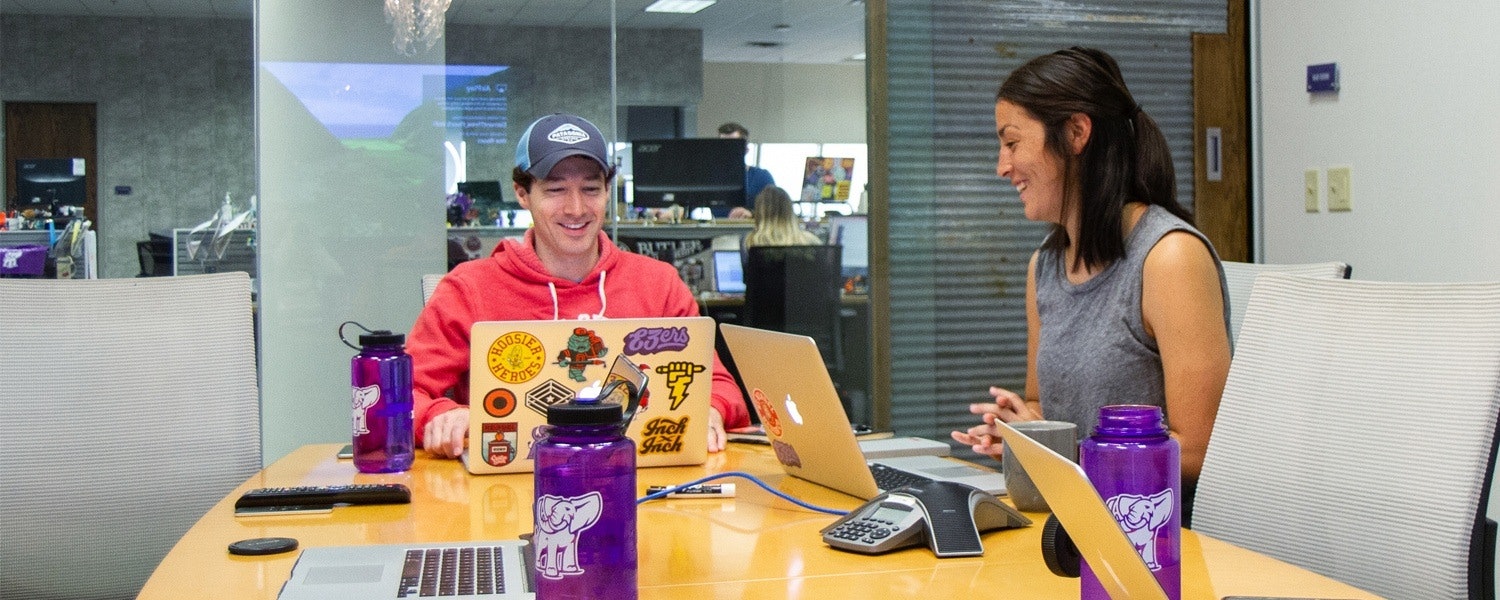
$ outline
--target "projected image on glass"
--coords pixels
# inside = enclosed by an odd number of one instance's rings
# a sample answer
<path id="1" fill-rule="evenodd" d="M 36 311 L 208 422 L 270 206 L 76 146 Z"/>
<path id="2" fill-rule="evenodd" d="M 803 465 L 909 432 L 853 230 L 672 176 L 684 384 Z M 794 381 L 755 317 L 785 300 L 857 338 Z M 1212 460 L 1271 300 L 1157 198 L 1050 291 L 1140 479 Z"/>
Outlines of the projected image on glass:
<path id="1" fill-rule="evenodd" d="M 430 198 L 434 209 L 450 211 L 461 205 L 457 219 L 450 215 L 450 223 L 498 214 L 504 200 L 496 195 L 469 195 L 458 185 L 475 179 L 496 180 L 498 176 L 471 177 L 468 167 L 471 152 L 484 158 L 501 152 L 509 143 L 508 86 L 509 67 L 501 65 L 438 65 L 263 61 L 267 86 L 283 88 L 286 94 L 268 93 L 288 106 L 274 112 L 285 116 L 271 127 L 299 131 L 299 150 L 316 156 L 312 161 L 331 164 L 334 168 L 322 170 L 320 179 L 360 164 L 363 173 L 349 175 L 344 181 L 358 187 L 360 177 L 388 177 L 396 187 L 410 186 L 410 198 Z M 445 166 L 440 183 L 420 165 L 429 164 L 435 159 Z M 496 161 L 480 159 L 482 164 Z"/>
<path id="2" fill-rule="evenodd" d="M 289 62 L 263 62 L 263 66 L 305 106 L 310 113 L 336 137 L 352 147 L 365 140 L 387 140 L 399 134 L 403 125 L 438 127 L 471 144 L 504 144 L 507 138 L 506 65 L 433 65 Z M 435 121 L 408 123 L 409 118 L 425 106 L 441 107 L 447 114 Z"/>

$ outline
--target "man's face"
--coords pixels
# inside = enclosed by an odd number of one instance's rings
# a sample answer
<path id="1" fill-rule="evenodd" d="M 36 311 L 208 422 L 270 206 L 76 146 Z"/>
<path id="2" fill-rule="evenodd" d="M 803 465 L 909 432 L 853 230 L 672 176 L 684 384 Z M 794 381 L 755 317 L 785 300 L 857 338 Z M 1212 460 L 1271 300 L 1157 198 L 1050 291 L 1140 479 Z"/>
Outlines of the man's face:
<path id="1" fill-rule="evenodd" d="M 603 168 L 592 159 L 582 156 L 571 156 L 558 163 L 545 179 L 536 179 L 528 190 L 514 185 L 515 194 L 520 205 L 529 211 L 534 221 L 534 241 L 537 253 L 545 265 L 551 266 L 556 261 L 594 261 L 599 255 L 598 236 L 605 218 L 609 196 L 608 186 Z"/>

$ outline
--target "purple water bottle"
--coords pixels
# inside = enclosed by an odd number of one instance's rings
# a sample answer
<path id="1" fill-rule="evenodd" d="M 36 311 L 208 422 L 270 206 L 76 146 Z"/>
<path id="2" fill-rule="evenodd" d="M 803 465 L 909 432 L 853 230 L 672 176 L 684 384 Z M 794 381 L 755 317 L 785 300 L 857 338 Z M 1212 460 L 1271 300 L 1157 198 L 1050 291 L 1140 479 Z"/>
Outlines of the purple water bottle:
<path id="1" fill-rule="evenodd" d="M 538 600 L 573 599 L 637 599 L 637 575 L 635 443 L 622 433 L 622 407 L 617 403 L 602 403 L 595 399 L 581 399 L 548 408 L 548 434 L 534 445 L 535 528 L 532 541 L 535 554 L 535 589 Z"/>
<path id="2" fill-rule="evenodd" d="M 1180 445 L 1168 433 L 1160 406 L 1115 405 L 1102 407 L 1093 434 L 1080 445 L 1080 463 L 1106 505 L 1133 543 L 1169 598 L 1181 599 L 1181 507 Z M 1081 566 L 1081 599 L 1086 600 L 1108 600 L 1109 596 L 1085 561 Z"/>
<path id="3" fill-rule="evenodd" d="M 358 337 L 359 353 L 351 360 L 353 461 L 358 471 L 366 473 L 385 473 L 406 471 L 411 467 L 414 453 L 412 382 L 412 358 L 403 350 L 404 335 L 384 330 L 368 331 Z"/>

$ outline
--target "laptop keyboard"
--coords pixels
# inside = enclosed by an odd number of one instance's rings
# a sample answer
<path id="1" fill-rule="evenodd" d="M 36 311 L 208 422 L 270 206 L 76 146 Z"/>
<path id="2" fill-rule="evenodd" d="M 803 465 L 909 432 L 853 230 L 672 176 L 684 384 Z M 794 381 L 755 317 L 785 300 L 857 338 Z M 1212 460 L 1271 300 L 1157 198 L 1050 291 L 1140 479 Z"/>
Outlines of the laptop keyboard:
<path id="1" fill-rule="evenodd" d="M 422 597 L 496 595 L 505 594 L 502 547 L 481 546 L 477 547 L 423 549 L 407 549 L 397 597 Z"/>
<path id="2" fill-rule="evenodd" d="M 894 490 L 911 485 L 931 481 L 930 478 L 877 463 L 872 463 L 869 467 L 879 489 L 883 491 Z"/>

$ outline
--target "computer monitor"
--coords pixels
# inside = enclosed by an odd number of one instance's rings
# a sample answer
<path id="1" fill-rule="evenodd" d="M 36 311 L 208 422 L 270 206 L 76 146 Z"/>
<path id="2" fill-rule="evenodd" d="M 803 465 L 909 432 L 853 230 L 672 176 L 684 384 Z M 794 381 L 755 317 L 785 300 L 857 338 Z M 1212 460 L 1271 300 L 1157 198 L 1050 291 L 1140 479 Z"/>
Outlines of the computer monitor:
<path id="1" fill-rule="evenodd" d="M 866 215 L 841 215 L 829 217 L 829 245 L 838 245 L 842 247 L 841 275 L 845 283 L 845 289 L 857 293 L 866 293 L 868 289 L 869 266 L 868 261 L 868 219 Z"/>
<path id="2" fill-rule="evenodd" d="M 86 202 L 86 166 L 83 159 L 68 158 L 16 159 L 16 204 L 12 207 L 21 209 L 34 208 L 50 209 L 53 205 L 84 206 Z"/>
<path id="3" fill-rule="evenodd" d="M 747 145 L 744 139 L 698 138 L 638 140 L 632 142 L 633 205 L 637 208 L 661 208 L 677 204 L 689 209 L 701 207 L 724 209 L 745 204 L 746 165 L 745 160 Z"/>
<path id="4" fill-rule="evenodd" d="M 744 294 L 746 289 L 743 274 L 743 264 L 740 252 L 735 250 L 715 250 L 713 256 L 716 291 L 723 294 Z"/>

